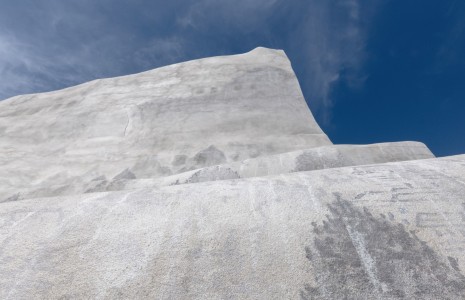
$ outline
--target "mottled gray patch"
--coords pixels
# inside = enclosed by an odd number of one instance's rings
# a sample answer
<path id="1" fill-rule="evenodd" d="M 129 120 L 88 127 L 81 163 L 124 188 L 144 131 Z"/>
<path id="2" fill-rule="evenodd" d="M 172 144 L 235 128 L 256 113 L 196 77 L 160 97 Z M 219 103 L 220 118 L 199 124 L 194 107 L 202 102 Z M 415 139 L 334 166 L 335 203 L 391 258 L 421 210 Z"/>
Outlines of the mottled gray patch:
<path id="1" fill-rule="evenodd" d="M 187 157 L 186 155 L 176 155 L 173 160 L 172 163 L 173 166 L 177 166 L 184 165 L 186 161 Z"/>
<path id="2" fill-rule="evenodd" d="M 129 169 L 126 169 L 120 173 L 113 178 L 113 181 L 125 179 L 136 179 L 136 178 L 135 174 L 130 171 Z"/>
<path id="3" fill-rule="evenodd" d="M 361 210 L 355 207 L 348 201 L 341 198 L 339 194 L 335 194 L 337 200 L 329 206 L 330 214 L 322 224 L 313 223 L 315 236 L 313 245 L 305 247 L 304 251 L 307 258 L 312 264 L 314 269 L 314 284 L 309 284 L 301 290 L 301 299 L 372 299 L 376 298 L 389 299 L 465 299 L 465 276 L 460 272 L 456 258 L 444 258 L 416 236 L 413 231 L 408 232 L 402 224 L 396 224 L 388 218 L 373 216 L 367 208 Z"/>
<path id="4" fill-rule="evenodd" d="M 106 180 L 106 176 L 104 175 L 100 175 L 102 176 L 99 176 L 91 180 L 92 181 L 101 181 Z"/>
<path id="5" fill-rule="evenodd" d="M 70 185 L 60 185 L 46 190 L 49 190 L 43 194 L 43 197 L 46 197 L 50 195 L 57 196 L 68 194 L 71 189 L 72 191 L 73 187 Z"/>
<path id="6" fill-rule="evenodd" d="M 121 179 L 119 180 L 114 180 L 109 183 L 106 187 L 105 190 L 108 191 L 116 191 L 123 190 L 126 184 L 127 180 L 125 179 Z"/>
<path id="7" fill-rule="evenodd" d="M 161 164 L 156 155 L 150 155 L 152 156 L 147 156 L 138 160 L 130 169 L 132 173 L 137 174 L 137 177 L 141 178 L 148 177 L 152 177 L 155 175 L 160 176 L 171 175 L 172 173 L 171 168 Z"/>
<path id="8" fill-rule="evenodd" d="M 157 172 L 163 176 L 167 176 L 172 174 L 172 172 L 170 168 L 165 166 L 161 166 L 161 165 L 157 167 Z"/>
<path id="9" fill-rule="evenodd" d="M 101 181 L 101 182 L 94 187 L 88 190 L 90 192 L 111 191 L 115 191 L 124 189 L 124 187 L 127 181 L 130 180 L 136 179 L 136 175 L 129 170 L 130 169 L 126 169 L 117 175 L 109 182 L 106 180 Z"/>
<path id="10" fill-rule="evenodd" d="M 394 221 L 395 217 L 391 212 L 388 212 L 389 219 L 392 221 Z"/>
<path id="11" fill-rule="evenodd" d="M 16 201 L 21 200 L 21 195 L 19 192 L 7 198 L 2 201 L 0 201 L 1 202 L 5 202 Z"/>
<path id="12" fill-rule="evenodd" d="M 312 153 L 309 153 L 305 152 L 296 157 L 295 162 L 295 169 L 292 171 L 295 172 L 314 170 L 326 168 L 323 160 L 319 157 Z"/>
<path id="13" fill-rule="evenodd" d="M 196 172 L 188 179 L 186 183 L 195 183 L 209 181 L 224 180 L 235 179 L 239 179 L 240 175 L 235 171 L 230 168 L 219 166 L 203 169 Z"/>
<path id="14" fill-rule="evenodd" d="M 458 260 L 459 259 L 455 258 L 449 256 L 447 257 L 448 259 L 450 264 L 454 269 L 455 270 L 460 272 L 459 266 L 458 264 Z"/>
<path id="15" fill-rule="evenodd" d="M 182 183 L 178 180 L 180 179 L 176 179 L 176 181 L 172 183 L 169 184 L 169 186 L 175 186 L 176 185 L 185 184 L 185 182 L 182 182 Z"/>
<path id="16" fill-rule="evenodd" d="M 247 147 L 247 151 L 250 158 L 254 158 L 258 157 L 261 153 L 261 152 L 258 146 L 253 144 L 248 144 Z"/>
<path id="17" fill-rule="evenodd" d="M 87 188 L 84 193 L 90 193 L 99 192 L 107 191 L 108 181 L 104 179 L 105 180 L 93 180 L 88 184 Z"/>
<path id="18" fill-rule="evenodd" d="M 76 105 L 78 102 L 79 101 L 72 101 L 66 104 L 67 109 L 68 108 L 69 108 Z"/>
<path id="19" fill-rule="evenodd" d="M 226 158 L 223 152 L 218 149 L 215 146 L 211 145 L 209 147 L 199 152 L 193 157 L 193 160 L 197 166 L 207 166 L 211 165 L 220 164 L 226 162 Z"/>
<path id="20" fill-rule="evenodd" d="M 238 153 L 235 153 L 230 156 L 230 157 L 232 161 L 236 161 L 239 160 L 240 156 Z"/>

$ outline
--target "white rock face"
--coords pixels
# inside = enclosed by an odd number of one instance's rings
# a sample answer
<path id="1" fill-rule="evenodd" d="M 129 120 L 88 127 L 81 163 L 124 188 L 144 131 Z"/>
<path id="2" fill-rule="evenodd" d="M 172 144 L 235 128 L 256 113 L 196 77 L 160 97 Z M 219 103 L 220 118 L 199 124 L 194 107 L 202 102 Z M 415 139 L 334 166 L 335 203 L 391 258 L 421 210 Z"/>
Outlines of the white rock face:
<path id="1" fill-rule="evenodd" d="M 0 102 L 0 187 L 0 201 L 19 193 L 33 185 L 42 188 L 87 182 L 100 177 L 111 179 L 127 169 L 137 178 L 156 177 L 170 175 L 207 166 L 331 144 L 314 119 L 307 107 L 289 62 L 283 51 L 259 48 L 249 53 L 235 56 L 210 58 L 173 65 L 147 72 L 118 78 L 98 80 L 63 90 L 44 94 L 19 96 Z M 54 195 L 54 190 L 44 191 L 41 196 Z"/>
<path id="2" fill-rule="evenodd" d="M 465 295 L 465 250 L 463 195 L 465 191 L 465 156 L 447 158 L 365 166 L 339 168 L 229 181 L 217 181 L 150 189 L 15 201 L 1 204 L 0 251 L 0 299 L 23 299 L 32 298 L 51 299 L 67 298 L 132 299 L 306 299 L 378 299 L 462 299 Z"/>
<path id="3" fill-rule="evenodd" d="M 424 144 L 416 142 L 385 143 L 370 145 L 333 145 L 315 121 L 305 102 L 289 61 L 283 51 L 259 48 L 245 54 L 191 61 L 125 77 L 99 80 L 56 92 L 16 97 L 0 102 L 0 293 L 0 299 L 288 299 L 465 299 L 465 204 L 465 155 L 436 159 Z"/>
<path id="4" fill-rule="evenodd" d="M 253 161 L 238 163 L 246 159 L 261 158 L 255 162 L 270 165 L 268 173 L 255 169 L 257 176 L 291 172 L 288 168 L 276 169 L 272 154 L 293 162 L 283 153 L 333 145 L 315 121 L 305 102 L 289 61 L 283 51 L 258 48 L 246 54 L 231 56 L 209 58 L 177 64 L 130 76 L 99 80 L 55 92 L 14 97 L 0 103 L 0 202 L 31 198 L 73 194 L 119 188 L 120 182 L 133 179 L 158 178 L 216 165 L 235 163 L 234 172 Z M 380 148 L 373 148 L 373 154 L 365 153 L 366 161 L 356 153 L 350 157 L 338 158 L 340 148 L 323 148 L 305 156 L 304 160 L 311 156 L 318 157 L 320 167 L 308 166 L 308 170 L 332 165 L 341 166 L 434 157 L 425 146 L 403 144 L 394 156 L 388 154 Z M 228 175 L 210 175 L 218 179 L 229 179 Z M 251 177 L 250 171 L 244 173 L 238 177 Z"/>
<path id="5" fill-rule="evenodd" d="M 105 180 L 96 180 L 83 187 L 84 192 L 97 192 L 117 190 L 133 190 L 147 188 L 221 180 L 236 179 L 282 174 L 339 167 L 380 163 L 388 161 L 400 161 L 435 157 L 424 144 L 416 142 L 399 142 L 368 145 L 338 145 L 326 146 L 249 159 L 239 162 L 207 167 L 170 176 L 159 178 L 123 179 L 109 181 Z M 32 196 L 35 191 L 30 192 Z"/>

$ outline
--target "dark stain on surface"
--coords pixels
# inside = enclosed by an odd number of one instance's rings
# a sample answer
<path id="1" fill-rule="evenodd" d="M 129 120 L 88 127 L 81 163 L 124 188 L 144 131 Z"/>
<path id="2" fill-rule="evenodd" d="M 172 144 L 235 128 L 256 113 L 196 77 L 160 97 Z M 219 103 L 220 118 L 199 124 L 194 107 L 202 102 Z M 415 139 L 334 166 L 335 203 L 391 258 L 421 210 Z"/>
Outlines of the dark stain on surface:
<path id="1" fill-rule="evenodd" d="M 461 272 L 456 258 L 442 256 L 434 250 L 425 242 L 419 239 L 413 231 L 407 231 L 404 225 L 395 223 L 390 219 L 383 216 L 375 216 L 367 208 L 359 209 L 336 193 L 336 201 L 328 206 L 330 213 L 322 224 L 313 223 L 315 236 L 313 244 L 304 248 L 306 258 L 310 261 L 313 267 L 314 283 L 305 286 L 300 293 L 302 299 L 459 299 L 465 299 L 465 277 Z"/>
<path id="2" fill-rule="evenodd" d="M 324 167 L 324 163 L 320 158 L 315 155 L 311 153 L 310 153 L 305 152 L 296 157 L 295 162 L 296 166 L 294 172 L 307 171 L 312 170 L 323 169 Z"/>
<path id="3" fill-rule="evenodd" d="M 126 179 L 136 179 L 136 178 L 135 174 L 130 171 L 129 169 L 125 169 L 125 170 L 118 174 L 113 178 L 113 181 Z"/>
<path id="4" fill-rule="evenodd" d="M 350 164 L 348 160 L 343 157 L 341 153 L 338 153 L 335 157 L 327 156 L 322 157 L 318 153 L 310 152 L 304 152 L 295 158 L 295 164 L 296 166 L 294 172 L 306 171 L 313 170 L 318 170 L 328 168 L 339 167 L 344 166 Z"/>
<path id="5" fill-rule="evenodd" d="M 172 163 L 173 166 L 180 166 L 185 164 L 187 157 L 186 155 L 176 155 L 173 160 Z"/>
<path id="6" fill-rule="evenodd" d="M 9 202 L 21 200 L 21 195 L 18 191 L 18 193 L 13 194 L 15 195 L 10 196 L 2 201 L 0 201 L 0 203 L 5 202 Z"/>
<path id="7" fill-rule="evenodd" d="M 85 193 L 90 193 L 101 192 L 106 191 L 109 183 L 106 179 L 102 179 L 104 180 L 92 180 L 87 186 L 84 192 Z"/>
<path id="8" fill-rule="evenodd" d="M 218 149 L 215 146 L 211 145 L 209 147 L 199 152 L 193 157 L 193 160 L 197 166 L 207 166 L 211 165 L 220 164 L 226 162 L 226 158 L 223 152 Z"/>
<path id="9" fill-rule="evenodd" d="M 102 181 L 107 180 L 105 175 L 100 175 L 102 176 L 99 176 L 91 180 L 92 181 Z"/>

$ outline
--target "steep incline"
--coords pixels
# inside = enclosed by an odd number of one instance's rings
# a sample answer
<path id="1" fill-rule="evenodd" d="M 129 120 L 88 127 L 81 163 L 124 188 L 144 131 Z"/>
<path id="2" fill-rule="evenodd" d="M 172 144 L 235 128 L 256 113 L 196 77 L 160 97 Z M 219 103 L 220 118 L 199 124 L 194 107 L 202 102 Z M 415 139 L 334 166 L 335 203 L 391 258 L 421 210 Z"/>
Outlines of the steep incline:
<path id="1" fill-rule="evenodd" d="M 31 184 L 46 186 L 84 182 L 103 176 L 112 178 L 128 168 L 131 172 L 130 177 L 159 177 L 217 164 L 331 144 L 314 119 L 304 100 L 289 61 L 283 51 L 259 48 L 242 55 L 209 58 L 177 64 L 138 74 L 123 77 L 99 80 L 55 92 L 15 97 L 0 103 L 0 201 L 23 188 L 28 188 Z"/>
<path id="2" fill-rule="evenodd" d="M 231 56 L 209 58 L 177 64 L 134 75 L 95 81 L 55 92 L 15 97 L 0 103 L 0 202 L 47 196 L 79 194 L 84 192 L 119 188 L 115 185 L 108 187 L 111 182 L 147 178 L 154 179 L 216 165 L 253 163 L 254 159 L 272 169 L 273 155 L 332 145 L 315 121 L 304 100 L 290 63 L 283 51 L 258 48 L 246 54 Z M 382 148 L 365 153 L 366 162 L 354 150 L 355 156 L 333 157 L 340 150 L 328 148 L 322 152 L 308 153 L 304 159 L 317 158 L 301 170 L 319 169 L 311 166 L 318 163 L 324 166 L 344 166 L 364 163 L 373 163 L 433 157 L 419 148 L 407 143 L 394 155 L 377 154 Z M 222 179 L 216 173 L 209 177 Z M 283 168 L 282 172 L 293 171 Z M 376 156 L 381 159 L 372 161 Z M 267 174 L 259 171 L 258 175 Z"/>

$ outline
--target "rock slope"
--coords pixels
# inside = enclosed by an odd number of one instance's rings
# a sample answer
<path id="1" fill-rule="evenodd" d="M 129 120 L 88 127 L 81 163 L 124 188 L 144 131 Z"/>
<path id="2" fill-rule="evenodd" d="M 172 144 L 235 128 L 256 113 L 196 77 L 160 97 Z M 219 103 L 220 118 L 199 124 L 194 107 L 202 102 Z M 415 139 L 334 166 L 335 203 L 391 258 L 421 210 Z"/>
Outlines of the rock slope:
<path id="1" fill-rule="evenodd" d="M 113 178 L 128 168 L 135 177 L 160 177 L 207 166 L 331 144 L 310 113 L 288 60 L 283 52 L 260 48 L 246 54 L 227 57 L 214 57 L 169 66 L 138 74 L 116 78 L 97 80 L 64 90 L 42 94 L 19 96 L 0 102 L 0 187 L 9 191 L 4 193 L 3 200 L 22 187 L 28 188 L 31 184 L 48 186 L 92 180 L 100 177 Z"/>
<path id="2" fill-rule="evenodd" d="M 134 75 L 95 81 L 55 92 L 19 96 L 0 102 L 0 299 L 90 299 L 460 299 L 465 297 L 465 155 L 437 159 L 423 143 L 403 142 L 368 145 L 333 145 L 315 121 L 304 100 L 290 63 L 283 51 L 258 48 L 246 54 L 202 59 L 173 65 Z"/>
<path id="3" fill-rule="evenodd" d="M 1 299 L 59 298 L 90 299 L 338 299 L 462 299 L 465 295 L 465 216 L 465 156 L 458 157 L 329 169 L 239 180 L 217 181 L 150 189 L 25 200 L 1 204 L 0 251 L 0 295 Z"/>

